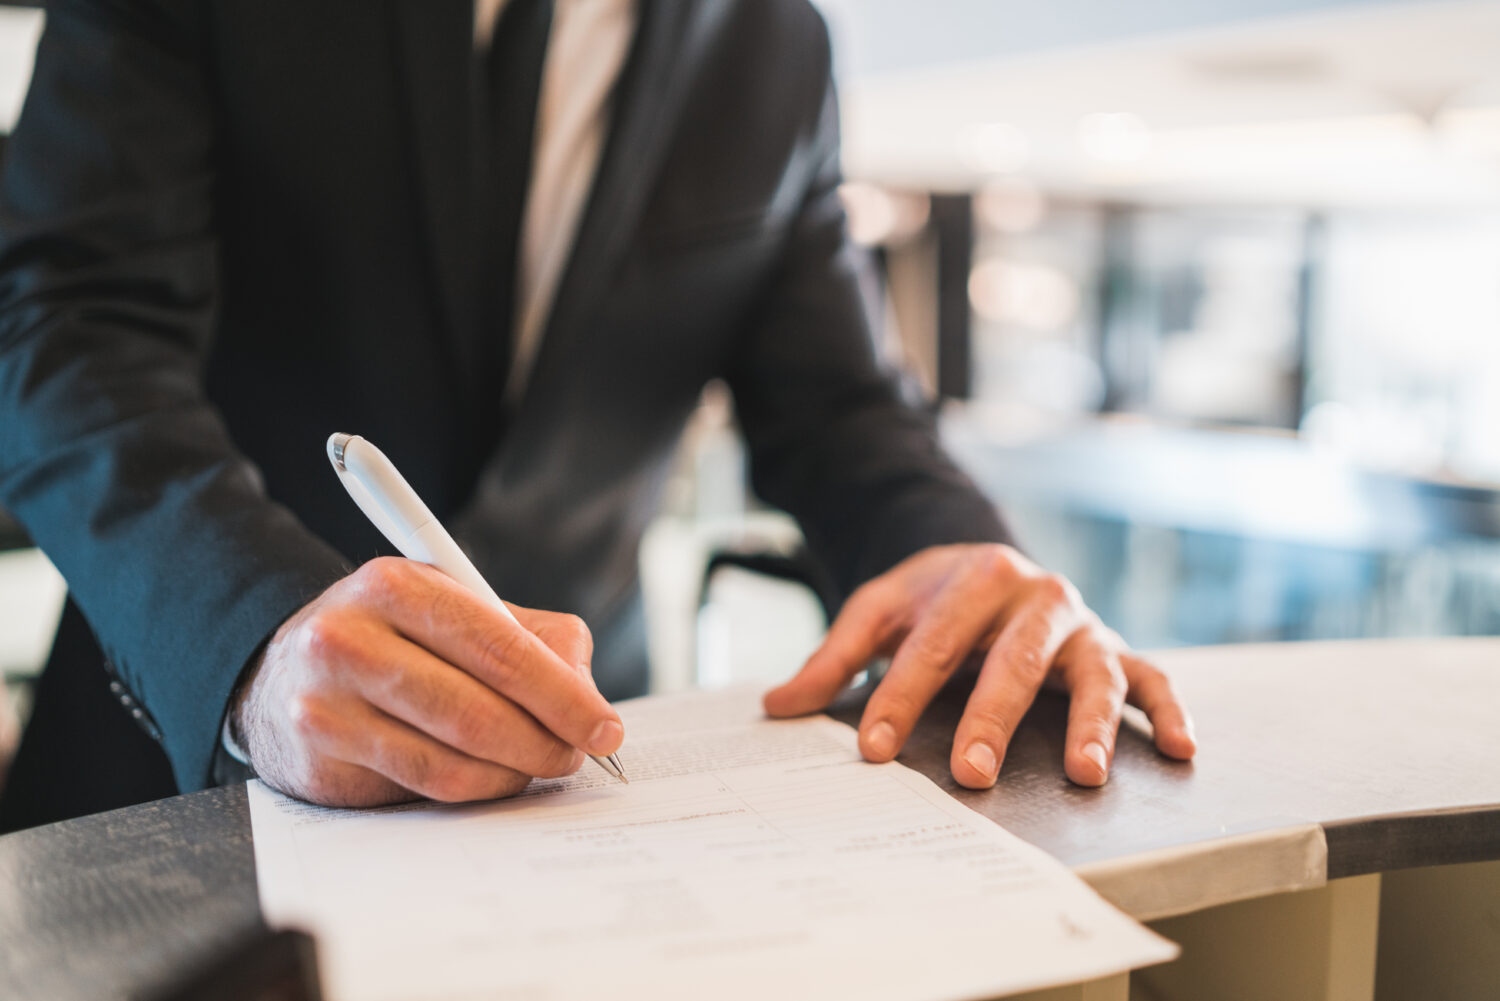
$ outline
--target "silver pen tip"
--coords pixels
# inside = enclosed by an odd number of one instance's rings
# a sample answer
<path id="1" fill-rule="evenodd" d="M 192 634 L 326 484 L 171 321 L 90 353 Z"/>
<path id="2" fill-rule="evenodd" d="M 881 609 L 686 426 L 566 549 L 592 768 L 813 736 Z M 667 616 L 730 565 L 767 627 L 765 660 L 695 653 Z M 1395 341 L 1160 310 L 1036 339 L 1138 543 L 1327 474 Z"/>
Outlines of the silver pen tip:
<path id="1" fill-rule="evenodd" d="M 354 436 L 346 433 L 333 433 L 327 441 L 327 449 L 329 457 L 336 468 L 342 473 L 346 468 L 344 460 L 345 449 Z"/>
<path id="2" fill-rule="evenodd" d="M 624 784 L 630 784 L 616 754 L 605 756 L 590 756 L 601 768 Z"/>

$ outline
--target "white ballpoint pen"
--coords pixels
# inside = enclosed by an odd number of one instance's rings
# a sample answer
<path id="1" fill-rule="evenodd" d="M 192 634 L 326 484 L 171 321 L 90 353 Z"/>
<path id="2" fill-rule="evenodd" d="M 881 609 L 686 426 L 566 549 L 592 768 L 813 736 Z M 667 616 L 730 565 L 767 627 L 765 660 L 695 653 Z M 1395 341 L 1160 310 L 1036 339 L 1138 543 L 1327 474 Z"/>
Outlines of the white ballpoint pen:
<path id="1" fill-rule="evenodd" d="M 491 605 L 512 622 L 518 621 L 389 459 L 376 446 L 356 434 L 333 433 L 327 441 L 327 454 L 342 484 L 365 515 L 405 557 L 435 567 Z M 616 754 L 605 757 L 590 755 L 609 775 L 629 784 Z"/>

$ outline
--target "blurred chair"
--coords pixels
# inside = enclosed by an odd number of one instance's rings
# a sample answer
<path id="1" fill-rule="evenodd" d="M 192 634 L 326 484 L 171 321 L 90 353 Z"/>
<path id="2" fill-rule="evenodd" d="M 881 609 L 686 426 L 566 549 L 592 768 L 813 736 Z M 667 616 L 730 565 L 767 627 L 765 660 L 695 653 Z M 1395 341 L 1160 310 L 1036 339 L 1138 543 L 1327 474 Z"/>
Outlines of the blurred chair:
<path id="1" fill-rule="evenodd" d="M 802 544 L 787 552 L 746 547 L 718 549 L 710 554 L 701 577 L 695 623 L 694 684 L 702 688 L 744 683 L 776 684 L 791 677 L 820 642 L 837 610 L 838 597 L 831 579 Z"/>

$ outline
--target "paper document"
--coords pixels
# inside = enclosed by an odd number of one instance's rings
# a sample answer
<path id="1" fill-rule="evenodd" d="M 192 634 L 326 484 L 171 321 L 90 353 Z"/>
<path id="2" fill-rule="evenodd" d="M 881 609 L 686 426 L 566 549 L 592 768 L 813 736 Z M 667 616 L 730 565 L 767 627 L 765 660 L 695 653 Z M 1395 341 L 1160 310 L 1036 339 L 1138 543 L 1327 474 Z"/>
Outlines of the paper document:
<path id="1" fill-rule="evenodd" d="M 249 788 L 260 896 L 268 923 L 303 927 L 317 934 L 325 988 L 332 1001 L 404 999 L 753 999 L 849 997 L 864 1001 L 978 998 L 1095 978 L 1173 958 L 1177 948 L 1109 906 L 1059 863 L 967 808 L 906 766 L 862 762 L 853 729 L 826 717 L 774 722 L 763 718 L 757 692 L 736 691 L 641 699 L 617 705 L 628 734 L 620 757 L 632 783 L 625 787 L 590 765 L 569 779 L 537 782 L 517 799 L 453 806 L 426 803 L 368 811 L 331 810 L 298 803 L 255 781 Z"/>

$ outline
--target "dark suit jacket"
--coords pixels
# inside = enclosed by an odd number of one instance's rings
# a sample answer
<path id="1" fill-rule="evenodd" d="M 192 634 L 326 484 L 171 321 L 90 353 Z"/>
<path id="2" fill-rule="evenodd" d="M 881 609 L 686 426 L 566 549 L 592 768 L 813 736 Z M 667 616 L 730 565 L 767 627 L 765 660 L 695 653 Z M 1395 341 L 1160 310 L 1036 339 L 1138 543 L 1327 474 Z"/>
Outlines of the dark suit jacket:
<path id="1" fill-rule="evenodd" d="M 644 0 L 604 156 L 527 391 L 513 413 L 499 415 L 494 374 L 479 367 L 479 300 L 469 244 L 468 97 L 472 0 L 81 0 L 53 4 L 0 191 L 0 497 L 64 573 L 123 696 L 160 741 L 181 789 L 207 784 L 225 705 L 242 668 L 282 620 L 381 545 L 333 479 L 322 445 L 331 430 L 351 430 L 378 442 L 467 547 L 499 593 L 524 604 L 579 612 L 606 635 L 633 605 L 637 545 L 680 431 L 706 380 L 721 376 L 732 386 L 759 496 L 795 514 L 817 556 L 845 590 L 927 544 L 1004 537 L 993 510 L 940 452 L 929 417 L 903 404 L 894 376 L 877 361 L 838 198 L 837 128 L 825 27 L 804 0 Z M 64 702 L 44 685 L 36 714 L 84 764 L 123 753 L 109 741 L 66 731 Z M 644 682 L 639 653 L 601 641 L 595 665 L 608 695 L 638 691 Z M 109 679 L 76 650 L 67 657 L 101 693 Z"/>

